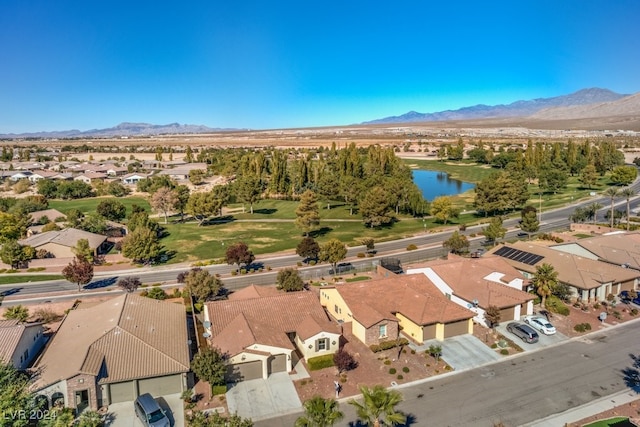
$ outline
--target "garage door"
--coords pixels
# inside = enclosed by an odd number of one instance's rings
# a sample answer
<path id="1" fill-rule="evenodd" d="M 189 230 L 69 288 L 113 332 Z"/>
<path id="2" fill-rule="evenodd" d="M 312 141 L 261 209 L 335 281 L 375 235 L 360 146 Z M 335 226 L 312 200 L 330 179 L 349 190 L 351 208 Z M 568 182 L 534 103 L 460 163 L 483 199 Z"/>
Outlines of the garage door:
<path id="1" fill-rule="evenodd" d="M 433 325 L 423 326 L 423 341 L 424 341 L 437 338 L 436 337 L 436 328 L 437 328 L 435 324 L 431 324 Z"/>
<path id="2" fill-rule="evenodd" d="M 450 323 L 445 325 L 445 329 L 444 334 L 445 338 L 461 335 L 468 334 L 468 324 L 469 326 L 468 320 L 461 321 Z"/>
<path id="3" fill-rule="evenodd" d="M 179 375 L 173 375 L 171 376 L 158 377 L 139 380 L 138 385 L 139 394 L 149 393 L 155 397 L 171 394 L 182 393 L 182 377 Z"/>
<path id="4" fill-rule="evenodd" d="M 268 364 L 269 369 L 268 373 L 271 374 L 277 372 L 286 372 L 286 354 L 278 354 L 280 355 L 275 355 L 270 358 Z"/>
<path id="5" fill-rule="evenodd" d="M 253 361 L 251 362 L 241 363 L 228 366 L 227 371 L 227 381 L 235 382 L 238 381 L 256 379 L 262 379 L 262 361 Z"/>
<path id="6" fill-rule="evenodd" d="M 134 386 L 133 382 L 123 382 L 121 383 L 115 383 L 109 384 L 110 400 L 111 403 L 115 403 L 131 401 L 135 400 L 134 391 Z"/>
<path id="7" fill-rule="evenodd" d="M 507 308 L 500 310 L 500 321 L 501 323 L 508 322 L 519 319 L 515 319 L 515 307 L 509 307 L 511 308 Z"/>

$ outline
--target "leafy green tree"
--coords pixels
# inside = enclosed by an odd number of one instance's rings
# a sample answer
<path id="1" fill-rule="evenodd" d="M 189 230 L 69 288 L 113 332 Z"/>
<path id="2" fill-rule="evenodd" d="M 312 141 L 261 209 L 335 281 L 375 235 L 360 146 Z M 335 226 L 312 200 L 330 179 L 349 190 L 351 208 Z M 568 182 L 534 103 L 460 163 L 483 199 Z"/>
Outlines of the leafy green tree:
<path id="1" fill-rule="evenodd" d="M 185 185 L 180 185 L 175 188 L 176 200 L 174 207 L 180 213 L 181 217 L 181 221 L 184 221 L 184 215 L 187 204 L 190 196 L 190 192 L 189 188 Z"/>
<path id="2" fill-rule="evenodd" d="M 84 259 L 91 263 L 95 262 L 94 261 L 94 250 L 90 247 L 88 239 L 80 239 L 76 242 L 76 246 L 71 248 L 72 252 L 74 253 L 76 257 Z"/>
<path id="3" fill-rule="evenodd" d="M 26 248 L 28 247 L 20 245 L 16 240 L 9 240 L 3 239 L 2 245 L 0 248 L 0 258 L 4 264 L 10 265 L 12 269 L 16 269 L 25 264 L 29 260 L 33 258 L 30 252 Z"/>
<path id="4" fill-rule="evenodd" d="M 204 302 L 212 300 L 224 293 L 223 285 L 220 279 L 210 273 L 206 270 L 198 269 L 191 269 L 184 279 L 185 287 L 198 302 Z"/>
<path id="5" fill-rule="evenodd" d="M 631 198 L 637 195 L 637 191 L 630 187 L 626 188 L 621 190 L 620 192 L 620 196 L 625 198 L 626 200 L 626 230 L 629 231 L 630 227 L 630 198 Z"/>
<path id="6" fill-rule="evenodd" d="M 91 213 L 85 216 L 77 227 L 78 228 L 92 233 L 99 234 L 104 234 L 107 229 L 106 219 L 97 213 Z"/>
<path id="7" fill-rule="evenodd" d="M 461 234 L 456 230 L 448 239 L 443 242 L 443 247 L 452 252 L 458 254 L 468 251 L 470 244 L 466 236 Z"/>
<path id="8" fill-rule="evenodd" d="M 206 177 L 206 172 L 202 170 L 196 169 L 189 171 L 189 181 L 194 185 L 201 185 L 204 181 L 205 175 Z"/>
<path id="9" fill-rule="evenodd" d="M 160 300 L 164 300 L 168 298 L 167 294 L 162 288 L 158 287 L 153 287 L 146 293 L 146 297 L 153 299 Z"/>
<path id="10" fill-rule="evenodd" d="M 539 228 L 539 222 L 537 212 L 534 207 L 528 207 L 531 209 L 524 209 L 521 213 L 521 220 L 519 224 L 521 230 L 529 234 L 537 232 Z"/>
<path id="11" fill-rule="evenodd" d="M 619 185 L 628 185 L 632 183 L 637 177 L 638 172 L 636 167 L 632 166 L 617 166 L 612 170 L 611 174 L 610 179 L 614 184 Z"/>
<path id="12" fill-rule="evenodd" d="M 130 194 L 131 190 L 123 185 L 123 184 L 117 181 L 113 181 L 106 185 L 106 190 L 107 194 L 117 197 L 124 197 Z"/>
<path id="13" fill-rule="evenodd" d="M 296 227 L 302 230 L 306 237 L 310 235 L 308 234 L 319 226 L 320 222 L 318 199 L 315 193 L 310 190 L 306 190 L 301 196 L 300 201 L 295 211 L 296 216 L 295 223 Z"/>
<path id="14" fill-rule="evenodd" d="M 167 224 L 168 220 L 168 212 L 175 209 L 178 199 L 176 192 L 172 190 L 167 187 L 161 187 L 153 194 L 150 201 L 151 207 L 155 210 L 163 213 L 164 217 L 164 223 Z"/>
<path id="15" fill-rule="evenodd" d="M 252 175 L 244 175 L 238 179 L 235 186 L 235 191 L 237 199 L 245 203 L 250 203 L 250 213 L 253 214 L 253 205 L 260 200 L 263 189 L 263 185 L 260 178 Z"/>
<path id="16" fill-rule="evenodd" d="M 212 192 L 208 192 L 204 193 L 192 193 L 184 210 L 198 220 L 200 227 L 207 218 L 217 213 L 222 207 Z"/>
<path id="17" fill-rule="evenodd" d="M 301 241 L 296 248 L 296 254 L 304 258 L 313 259 L 317 259 L 320 251 L 320 247 L 318 243 L 311 237 L 304 237 Z"/>
<path id="18" fill-rule="evenodd" d="M 65 226 L 71 228 L 78 228 L 82 222 L 84 218 L 84 213 L 77 209 L 70 209 L 67 213 Z"/>
<path id="19" fill-rule="evenodd" d="M 618 189 L 614 187 L 609 187 L 604 191 L 604 195 L 609 196 L 611 205 L 610 210 L 610 227 L 614 227 L 614 219 L 615 215 L 614 212 L 615 198 L 619 197 L 620 193 Z"/>
<path id="20" fill-rule="evenodd" d="M 488 226 L 482 229 L 485 236 L 489 241 L 493 242 L 499 238 L 504 238 L 506 233 L 507 229 L 503 227 L 503 222 L 501 217 L 497 216 L 497 217 L 492 218 Z"/>
<path id="21" fill-rule="evenodd" d="M 26 322 L 29 317 L 29 312 L 28 308 L 20 305 L 15 306 L 7 307 L 2 316 L 6 319 L 13 320 L 17 320 L 20 322 Z"/>
<path id="22" fill-rule="evenodd" d="M 568 176 L 566 172 L 560 169 L 554 168 L 549 168 L 542 171 L 539 177 L 539 186 L 545 190 L 551 192 L 556 193 L 567 186 Z"/>
<path id="23" fill-rule="evenodd" d="M 339 403 L 333 399 L 326 399 L 319 396 L 315 396 L 304 402 L 303 406 L 306 414 L 298 418 L 295 422 L 295 427 L 328 427 L 332 426 L 337 422 L 343 419 L 344 415 L 339 409 Z"/>
<path id="24" fill-rule="evenodd" d="M 28 226 L 31 221 L 30 216 L 26 215 L 21 216 L 4 212 L 0 212 L 0 237 L 11 240 L 17 240 L 26 236 L 26 231 Z"/>
<path id="25" fill-rule="evenodd" d="M 208 347 L 201 348 L 201 349 L 194 357 L 191 363 L 191 368 L 198 378 L 209 383 L 211 386 L 224 385 L 225 383 L 225 376 L 227 368 L 225 358 L 219 349 Z"/>
<path id="26" fill-rule="evenodd" d="M 459 215 L 459 210 L 453 207 L 452 199 L 448 196 L 439 196 L 434 199 L 431 204 L 431 214 L 440 222 L 446 224 L 452 218 L 457 218 Z"/>
<path id="27" fill-rule="evenodd" d="M 597 181 L 598 177 L 597 170 L 593 164 L 588 164 L 582 171 L 578 179 L 581 184 L 589 189 L 591 189 L 593 185 L 595 185 Z"/>
<path id="28" fill-rule="evenodd" d="M 529 194 L 525 175 L 515 172 L 500 171 L 491 174 L 476 185 L 475 193 L 474 206 L 486 216 L 499 212 L 503 212 L 523 205 L 529 198 Z"/>
<path id="29" fill-rule="evenodd" d="M 85 259 L 76 256 L 62 271 L 62 275 L 69 281 L 78 285 L 78 291 L 81 291 L 81 287 L 89 283 L 93 279 L 94 273 L 93 265 Z"/>
<path id="30" fill-rule="evenodd" d="M 371 388 L 364 386 L 360 387 L 360 391 L 362 395 L 363 399 L 362 403 L 353 399 L 349 400 L 348 403 L 354 406 L 358 417 L 364 424 L 379 427 L 383 424 L 392 425 L 404 423 L 406 419 L 405 415 L 398 411 L 396 407 L 403 399 L 401 393 L 395 390 L 386 390 L 383 386 L 377 385 Z"/>
<path id="31" fill-rule="evenodd" d="M 375 186 L 365 193 L 361 198 L 359 202 L 359 210 L 362 216 L 364 224 L 372 228 L 392 223 L 395 218 L 392 207 L 392 198 L 390 192 L 384 188 L 379 186 Z"/>
<path id="32" fill-rule="evenodd" d="M 163 187 L 167 187 L 171 189 L 176 188 L 176 182 L 166 175 L 157 175 L 157 174 L 141 180 L 137 184 L 137 190 L 140 192 L 147 192 L 151 194 L 155 193 L 159 189 Z"/>
<path id="33" fill-rule="evenodd" d="M 586 209 L 588 214 L 588 218 L 593 219 L 593 223 L 595 224 L 597 219 L 597 212 L 603 207 L 600 203 L 595 202 L 586 206 Z"/>
<path id="34" fill-rule="evenodd" d="M 365 246 L 368 252 L 372 253 L 375 249 L 375 240 L 372 238 L 369 237 L 361 239 L 361 244 Z"/>
<path id="35" fill-rule="evenodd" d="M 147 264 L 159 258 L 162 253 L 163 249 L 162 245 L 160 243 L 156 232 L 146 227 L 137 227 L 134 231 L 130 232 L 122 241 L 122 254 L 133 261 L 139 263 Z"/>
<path id="36" fill-rule="evenodd" d="M 297 270 L 293 268 L 286 268 L 278 272 L 276 282 L 278 290 L 284 290 L 285 292 L 289 292 L 302 291 L 304 288 L 304 283 Z"/>
<path id="37" fill-rule="evenodd" d="M 225 254 L 225 261 L 230 265 L 238 265 L 239 268 L 242 265 L 249 265 L 254 261 L 255 257 L 253 253 L 244 242 L 238 242 L 228 247 Z"/>
<path id="38" fill-rule="evenodd" d="M 18 411 L 24 411 L 28 414 L 30 409 L 34 408 L 34 402 L 31 395 L 28 391 L 28 387 L 30 378 L 25 372 L 21 372 L 14 368 L 13 364 L 0 359 L 0 414 L 7 416 L 12 413 L 18 413 Z M 21 420 L 19 416 L 15 419 L 10 420 L 0 420 L 0 425 L 16 427 L 26 427 L 29 423 L 28 416 Z"/>
<path id="39" fill-rule="evenodd" d="M 541 296 L 541 306 L 546 307 L 546 298 L 552 294 L 558 283 L 558 274 L 552 265 L 545 263 L 536 267 L 536 271 L 533 276 L 531 283 L 537 295 Z"/>
<path id="40" fill-rule="evenodd" d="M 40 179 L 36 185 L 38 194 L 42 195 L 47 198 L 50 199 L 56 198 L 58 194 L 58 188 L 57 181 L 52 180 L 48 179 Z"/>
<path id="41" fill-rule="evenodd" d="M 126 217 L 126 206 L 117 200 L 113 199 L 107 199 L 102 201 L 98 204 L 96 208 L 96 212 L 103 217 L 109 220 L 113 221 L 118 222 L 122 220 Z"/>
<path id="42" fill-rule="evenodd" d="M 337 263 L 344 259 L 347 254 L 347 249 L 344 243 L 339 240 L 334 238 L 330 240 L 321 246 L 319 256 L 320 261 L 325 262 L 329 262 L 333 268 L 334 274 L 337 274 Z"/>
<path id="43" fill-rule="evenodd" d="M 435 345 L 431 344 L 427 350 L 428 353 L 438 362 L 442 354 L 442 347 L 439 345 Z"/>

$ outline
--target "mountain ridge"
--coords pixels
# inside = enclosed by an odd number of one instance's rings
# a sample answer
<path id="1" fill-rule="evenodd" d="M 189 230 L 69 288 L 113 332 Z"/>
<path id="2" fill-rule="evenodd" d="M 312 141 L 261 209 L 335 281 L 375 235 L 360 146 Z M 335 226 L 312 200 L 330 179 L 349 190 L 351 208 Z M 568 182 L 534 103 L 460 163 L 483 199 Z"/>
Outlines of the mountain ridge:
<path id="1" fill-rule="evenodd" d="M 569 107 L 616 101 L 631 95 L 628 94 L 618 94 L 608 89 L 596 88 L 585 88 L 570 94 L 547 98 L 537 98 L 530 100 L 518 100 L 508 104 L 489 105 L 481 104 L 465 107 L 455 110 L 447 110 L 430 113 L 422 113 L 411 111 L 399 116 L 391 116 L 361 123 L 362 124 L 386 124 L 416 122 L 484 119 L 491 118 L 524 117 L 531 116 L 543 110 L 560 107 Z"/>

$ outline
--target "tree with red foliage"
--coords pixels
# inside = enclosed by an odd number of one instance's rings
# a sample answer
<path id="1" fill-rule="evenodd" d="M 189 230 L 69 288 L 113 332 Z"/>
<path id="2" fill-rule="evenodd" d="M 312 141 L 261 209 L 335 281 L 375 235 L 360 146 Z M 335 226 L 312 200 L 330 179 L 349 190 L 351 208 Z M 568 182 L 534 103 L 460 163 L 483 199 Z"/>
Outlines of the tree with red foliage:
<path id="1" fill-rule="evenodd" d="M 81 291 L 81 286 L 89 283 L 92 279 L 94 275 L 94 269 L 92 264 L 83 257 L 76 256 L 71 263 L 68 264 L 62 271 L 63 276 L 69 281 L 78 285 L 78 291 Z"/>
<path id="2" fill-rule="evenodd" d="M 358 365 L 357 361 L 354 358 L 352 354 L 343 349 L 339 349 L 334 355 L 334 363 L 340 372 L 351 370 L 356 368 Z"/>
<path id="3" fill-rule="evenodd" d="M 243 242 L 239 242 L 232 245 L 227 248 L 225 257 L 227 264 L 232 265 L 237 264 L 238 266 L 243 265 L 247 265 L 251 263 L 255 258 L 253 252 L 249 250 L 247 245 Z"/>

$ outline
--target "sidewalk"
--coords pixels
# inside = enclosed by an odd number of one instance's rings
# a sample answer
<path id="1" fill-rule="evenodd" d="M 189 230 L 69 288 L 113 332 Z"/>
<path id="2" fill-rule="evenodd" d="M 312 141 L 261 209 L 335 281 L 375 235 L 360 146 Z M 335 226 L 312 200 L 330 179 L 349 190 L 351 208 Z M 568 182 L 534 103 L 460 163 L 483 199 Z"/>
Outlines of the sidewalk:
<path id="1" fill-rule="evenodd" d="M 603 412 L 634 401 L 640 399 L 640 395 L 631 390 L 627 390 L 612 395 L 606 396 L 583 405 L 566 411 L 561 413 L 552 415 L 542 419 L 524 425 L 521 427 L 554 427 L 563 426 Z"/>

